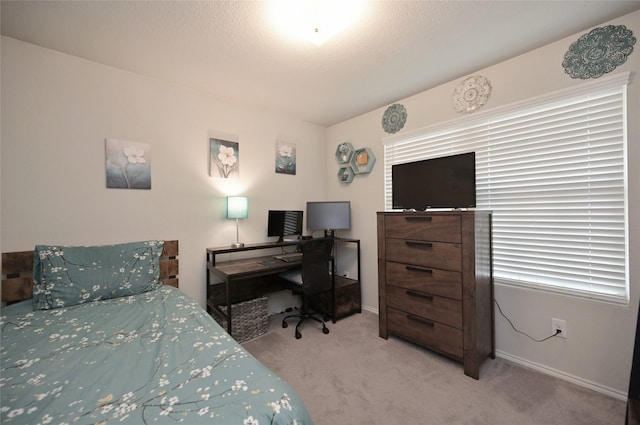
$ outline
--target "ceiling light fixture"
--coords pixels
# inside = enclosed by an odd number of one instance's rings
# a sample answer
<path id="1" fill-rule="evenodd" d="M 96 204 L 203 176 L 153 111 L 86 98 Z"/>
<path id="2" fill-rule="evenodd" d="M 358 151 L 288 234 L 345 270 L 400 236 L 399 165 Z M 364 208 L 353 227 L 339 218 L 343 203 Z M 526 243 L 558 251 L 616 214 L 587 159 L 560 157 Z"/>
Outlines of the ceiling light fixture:
<path id="1" fill-rule="evenodd" d="M 284 35 L 291 38 L 310 41 L 319 46 L 330 38 L 358 20 L 363 12 L 363 0 L 271 0 L 271 20 L 279 31 Z"/>

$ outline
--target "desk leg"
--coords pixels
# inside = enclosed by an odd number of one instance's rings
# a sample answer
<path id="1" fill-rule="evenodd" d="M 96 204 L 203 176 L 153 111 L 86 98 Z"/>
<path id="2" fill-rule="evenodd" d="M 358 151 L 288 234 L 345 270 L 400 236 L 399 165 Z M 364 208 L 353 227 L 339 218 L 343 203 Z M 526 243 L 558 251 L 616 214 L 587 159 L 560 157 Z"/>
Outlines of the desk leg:
<path id="1" fill-rule="evenodd" d="M 231 334 L 232 336 L 232 310 L 230 292 L 230 283 L 229 279 L 225 279 L 226 295 L 225 293 L 226 298 L 227 312 L 227 319 L 228 323 L 227 330 L 230 336 Z"/>

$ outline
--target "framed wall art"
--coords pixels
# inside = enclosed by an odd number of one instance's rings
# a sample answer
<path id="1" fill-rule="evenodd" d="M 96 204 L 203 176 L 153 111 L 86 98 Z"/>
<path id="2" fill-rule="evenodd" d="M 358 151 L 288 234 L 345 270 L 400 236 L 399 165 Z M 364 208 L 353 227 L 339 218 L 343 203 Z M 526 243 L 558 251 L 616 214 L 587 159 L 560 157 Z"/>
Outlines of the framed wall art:
<path id="1" fill-rule="evenodd" d="M 239 143 L 237 142 L 214 138 L 210 138 L 210 154 L 209 175 L 213 177 L 218 177 L 226 179 L 239 178 Z"/>
<path id="2" fill-rule="evenodd" d="M 150 145 L 145 143 L 141 143 L 117 139 L 107 138 L 105 142 L 106 168 L 106 184 L 107 188 L 139 189 L 151 189 L 151 176 Z"/>
<path id="3" fill-rule="evenodd" d="M 278 141 L 276 143 L 275 168 L 275 172 L 281 174 L 296 175 L 296 145 L 293 143 Z"/>

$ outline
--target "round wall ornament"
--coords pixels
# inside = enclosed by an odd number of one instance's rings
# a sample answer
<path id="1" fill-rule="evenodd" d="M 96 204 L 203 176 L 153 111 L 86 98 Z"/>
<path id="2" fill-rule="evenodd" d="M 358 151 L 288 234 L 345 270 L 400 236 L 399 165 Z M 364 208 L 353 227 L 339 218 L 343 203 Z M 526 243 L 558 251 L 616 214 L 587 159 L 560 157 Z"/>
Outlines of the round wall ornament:
<path id="1" fill-rule="evenodd" d="M 452 103 L 454 108 L 457 112 L 466 113 L 475 111 L 486 103 L 490 97 L 492 88 L 488 79 L 483 76 L 471 76 L 459 84 L 454 91 L 452 99 Z"/>
<path id="2" fill-rule="evenodd" d="M 618 66 L 623 64 L 631 53 L 636 40 L 632 32 L 623 25 L 616 26 L 608 25 L 603 27 L 595 28 L 571 44 L 564 57 L 562 64 L 567 74 L 574 78 L 586 79 L 591 78 L 599 78 L 604 74 L 612 71 Z"/>
<path id="3" fill-rule="evenodd" d="M 407 118 L 407 112 L 405 107 L 401 104 L 395 103 L 397 104 L 393 104 L 387 108 L 383 115 L 382 122 L 382 126 L 385 132 L 392 134 L 397 132 L 403 128 Z"/>

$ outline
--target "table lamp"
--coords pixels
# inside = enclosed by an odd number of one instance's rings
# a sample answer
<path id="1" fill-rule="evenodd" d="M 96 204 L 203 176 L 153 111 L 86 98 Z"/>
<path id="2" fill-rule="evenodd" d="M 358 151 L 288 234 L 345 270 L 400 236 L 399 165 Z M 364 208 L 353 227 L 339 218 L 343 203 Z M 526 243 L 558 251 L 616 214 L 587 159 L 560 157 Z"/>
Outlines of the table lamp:
<path id="1" fill-rule="evenodd" d="M 247 197 L 240 197 L 235 196 L 231 197 L 227 197 L 227 204 L 226 217 L 229 219 L 236 219 L 236 243 L 232 244 L 232 247 L 236 248 L 243 247 L 244 243 L 239 243 L 239 219 L 248 217 L 248 201 Z"/>

